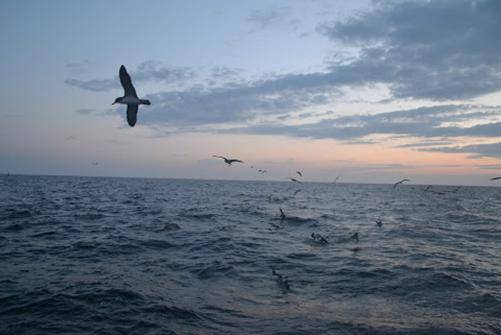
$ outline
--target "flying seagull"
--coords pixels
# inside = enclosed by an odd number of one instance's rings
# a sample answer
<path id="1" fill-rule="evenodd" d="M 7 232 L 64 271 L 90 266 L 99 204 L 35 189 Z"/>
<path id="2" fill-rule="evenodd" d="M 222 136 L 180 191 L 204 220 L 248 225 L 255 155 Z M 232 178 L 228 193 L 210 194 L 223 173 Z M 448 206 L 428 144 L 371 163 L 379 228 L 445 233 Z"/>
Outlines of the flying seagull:
<path id="1" fill-rule="evenodd" d="M 340 176 L 336 176 L 336 177 L 333 183 L 336 183 L 340 178 Z"/>
<path id="2" fill-rule="evenodd" d="M 292 182 L 296 182 L 301 184 L 301 181 L 298 180 L 294 178 L 290 177 L 286 178 L 292 181 Z"/>
<path id="3" fill-rule="evenodd" d="M 301 191 L 301 189 L 297 189 L 294 193 L 293 195 L 295 196 L 296 195 Z"/>
<path id="4" fill-rule="evenodd" d="M 127 105 L 127 121 L 131 128 L 136 124 L 137 118 L 138 107 L 140 104 L 149 105 L 151 104 L 149 100 L 143 99 L 139 99 L 130 77 L 124 65 L 120 66 L 119 74 L 120 82 L 124 89 L 124 96 L 116 98 L 113 104 L 118 103 Z"/>
<path id="5" fill-rule="evenodd" d="M 409 179 L 403 179 L 399 181 L 394 184 L 393 186 L 394 190 L 398 185 L 405 183 L 403 182 L 407 182 L 411 180 Z"/>
<path id="6" fill-rule="evenodd" d="M 427 192 L 432 186 L 433 185 L 429 185 L 425 188 L 424 192 Z"/>
<path id="7" fill-rule="evenodd" d="M 303 175 L 301 171 L 296 171 L 296 172 L 301 178 Z"/>
<path id="8" fill-rule="evenodd" d="M 100 163 L 96 162 L 93 162 L 91 164 L 94 166 L 96 166 Z"/>
<path id="9" fill-rule="evenodd" d="M 268 171 L 263 169 L 259 169 L 258 172 L 262 174 L 269 172 Z"/>
<path id="10" fill-rule="evenodd" d="M 228 164 L 228 166 L 229 166 L 233 165 L 231 164 L 236 162 L 239 163 L 244 163 L 244 162 L 238 159 L 230 159 L 223 156 L 213 155 L 213 157 L 219 158 L 223 159 L 226 164 Z"/>
<path id="11" fill-rule="evenodd" d="M 492 178 L 489 179 L 493 181 L 496 180 L 500 180 L 501 178 L 501 177 L 494 177 Z"/>

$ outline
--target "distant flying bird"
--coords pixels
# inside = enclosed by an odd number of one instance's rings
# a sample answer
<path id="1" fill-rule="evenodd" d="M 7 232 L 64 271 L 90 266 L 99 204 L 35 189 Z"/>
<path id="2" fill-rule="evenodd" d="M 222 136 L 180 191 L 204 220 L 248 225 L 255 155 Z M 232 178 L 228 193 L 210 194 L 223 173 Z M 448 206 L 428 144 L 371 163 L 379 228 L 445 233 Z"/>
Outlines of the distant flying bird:
<path id="1" fill-rule="evenodd" d="M 292 181 L 292 182 L 296 182 L 301 184 L 301 181 L 298 180 L 294 178 L 290 177 L 286 178 Z"/>
<path id="2" fill-rule="evenodd" d="M 301 191 L 301 189 L 297 189 L 294 193 L 293 195 L 295 196 L 296 195 Z"/>
<path id="3" fill-rule="evenodd" d="M 296 171 L 296 172 L 301 178 L 303 175 L 301 171 Z"/>
<path id="4" fill-rule="evenodd" d="M 452 191 L 450 192 L 454 193 L 457 193 L 462 187 L 463 186 L 459 186 Z"/>
<path id="5" fill-rule="evenodd" d="M 220 158 L 224 160 L 224 162 L 230 166 L 233 164 L 231 163 L 244 163 L 244 162 L 238 159 L 230 159 L 223 156 L 213 155 L 213 157 Z"/>
<path id="6" fill-rule="evenodd" d="M 424 192 L 427 192 L 432 186 L 433 185 L 429 185 L 425 188 Z"/>
<path id="7" fill-rule="evenodd" d="M 493 177 L 495 178 L 491 178 L 489 179 L 493 181 L 496 180 L 500 180 L 501 178 L 501 177 Z"/>
<path id="8" fill-rule="evenodd" d="M 100 163 L 96 162 L 93 162 L 91 164 L 94 166 L 96 166 Z"/>
<path id="9" fill-rule="evenodd" d="M 393 186 L 394 190 L 398 185 L 405 183 L 403 182 L 407 182 L 411 180 L 409 179 L 403 179 L 399 181 L 394 184 Z"/>
<path id="10" fill-rule="evenodd" d="M 132 128 L 136 124 L 137 118 L 138 107 L 140 104 L 149 105 L 151 104 L 149 100 L 143 99 L 139 99 L 130 77 L 125 67 L 122 65 L 119 71 L 119 76 L 121 84 L 124 89 L 124 96 L 116 98 L 113 104 L 118 103 L 127 105 L 127 119 L 128 123 Z"/>
<path id="11" fill-rule="evenodd" d="M 269 172 L 268 171 L 263 169 L 259 169 L 258 172 L 262 174 Z"/>
<path id="12" fill-rule="evenodd" d="M 340 178 L 340 176 L 337 176 L 334 181 L 333 183 L 336 183 Z"/>

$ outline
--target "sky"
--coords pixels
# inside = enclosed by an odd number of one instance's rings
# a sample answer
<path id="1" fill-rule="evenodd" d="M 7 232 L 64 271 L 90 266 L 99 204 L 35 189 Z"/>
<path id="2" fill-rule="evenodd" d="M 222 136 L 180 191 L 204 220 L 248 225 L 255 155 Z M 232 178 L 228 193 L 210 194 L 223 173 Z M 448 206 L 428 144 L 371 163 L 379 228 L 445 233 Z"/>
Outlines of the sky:
<path id="1" fill-rule="evenodd" d="M 41 1 L 6 0 L 0 2 L 0 43 L 2 50 L 0 93 L 0 173 L 254 180 L 284 180 L 300 169 L 308 181 L 332 182 L 338 175 L 343 182 L 389 183 L 404 177 L 418 184 L 494 185 L 488 178 L 501 174 L 501 0 L 382 1 L 378 0 L 202 1 Z M 130 128 L 125 121 L 125 106 L 110 104 L 123 93 L 117 73 L 122 63 L 128 69 L 139 96 L 151 100 L 151 106 L 140 106 L 136 127 Z M 246 162 L 229 167 L 212 154 L 238 158 Z M 269 170 L 267 174 L 256 173 L 257 168 Z"/>

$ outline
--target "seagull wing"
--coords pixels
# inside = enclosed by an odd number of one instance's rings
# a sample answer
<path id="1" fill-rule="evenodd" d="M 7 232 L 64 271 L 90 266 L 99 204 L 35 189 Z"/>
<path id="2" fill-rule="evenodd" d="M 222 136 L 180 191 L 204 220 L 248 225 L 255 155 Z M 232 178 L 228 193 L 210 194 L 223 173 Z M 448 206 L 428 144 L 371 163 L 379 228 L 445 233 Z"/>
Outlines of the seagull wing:
<path id="1" fill-rule="evenodd" d="M 137 99 L 137 94 L 135 88 L 133 87 L 131 79 L 125 67 L 122 64 L 119 71 L 119 75 L 120 81 L 124 89 L 124 96 L 136 97 Z"/>
<path id="2" fill-rule="evenodd" d="M 137 119 L 138 105 L 127 105 L 127 118 L 128 124 L 133 128 L 136 123 Z"/>
<path id="3" fill-rule="evenodd" d="M 226 160 L 226 158 L 222 156 L 217 155 L 213 155 L 213 157 L 218 158 L 220 158 Z"/>
<path id="4" fill-rule="evenodd" d="M 230 159 L 228 160 L 230 164 L 233 163 L 237 162 L 240 163 L 245 163 L 241 160 L 237 159 Z"/>
<path id="5" fill-rule="evenodd" d="M 501 178 L 501 177 L 493 177 L 495 178 L 491 178 L 489 179 L 494 181 L 495 180 L 500 180 Z"/>

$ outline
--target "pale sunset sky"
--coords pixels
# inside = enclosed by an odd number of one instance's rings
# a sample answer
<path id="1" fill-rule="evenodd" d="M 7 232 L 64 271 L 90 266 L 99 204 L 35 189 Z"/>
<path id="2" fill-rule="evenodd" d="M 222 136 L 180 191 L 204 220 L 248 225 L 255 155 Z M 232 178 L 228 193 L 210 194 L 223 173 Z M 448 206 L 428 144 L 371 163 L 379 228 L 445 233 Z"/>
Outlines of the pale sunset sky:
<path id="1" fill-rule="evenodd" d="M 494 185 L 488 179 L 501 173 L 501 0 L 380 1 L 361 0 L 259 1 L 160 1 L 8 1 L 0 1 L 0 32 L 2 51 L 0 93 L 0 173 L 259 180 L 284 180 L 298 170 L 304 171 L 304 180 L 329 182 L 340 176 L 340 181 L 390 183 L 405 177 L 417 184 Z M 125 120 L 125 106 L 110 104 L 123 93 L 117 74 L 121 64 L 127 67 L 139 96 L 151 100 L 152 106 L 140 106 L 137 125 L 131 129 Z M 213 154 L 243 159 L 246 164 L 228 167 Z M 269 174 L 261 175 L 249 166 L 268 170 Z"/>

